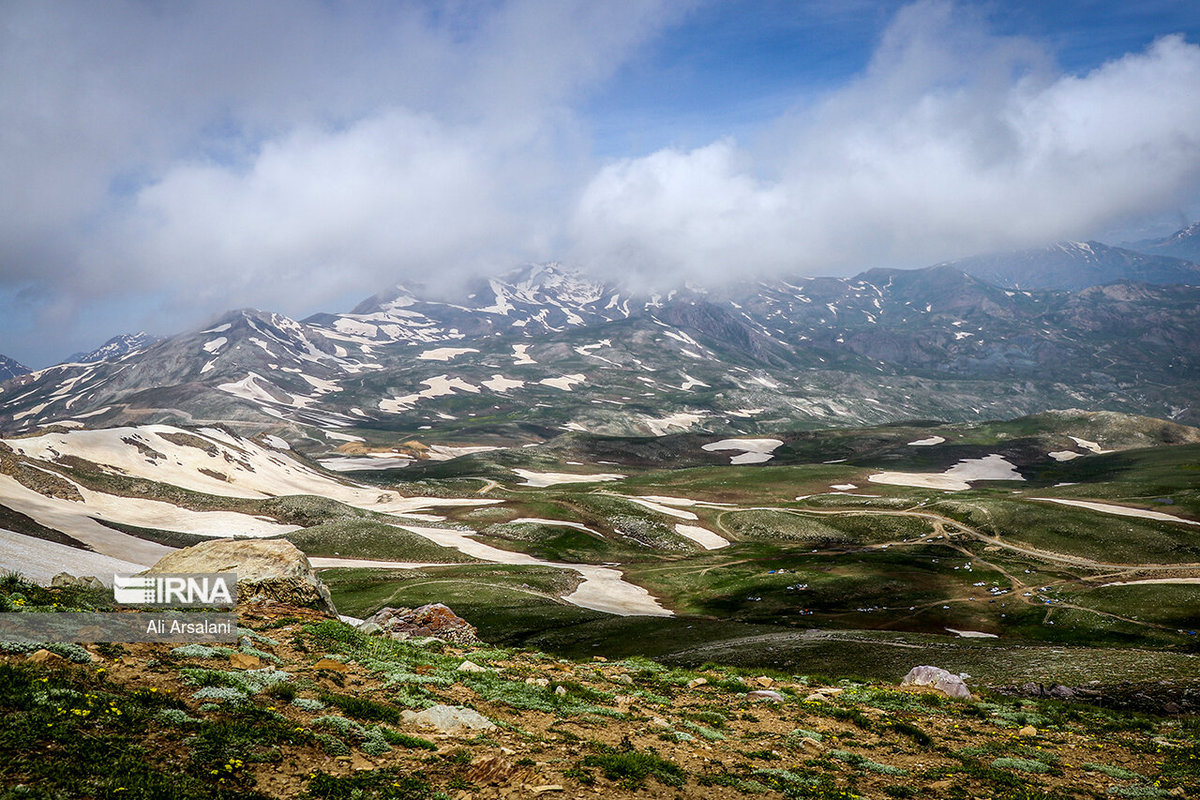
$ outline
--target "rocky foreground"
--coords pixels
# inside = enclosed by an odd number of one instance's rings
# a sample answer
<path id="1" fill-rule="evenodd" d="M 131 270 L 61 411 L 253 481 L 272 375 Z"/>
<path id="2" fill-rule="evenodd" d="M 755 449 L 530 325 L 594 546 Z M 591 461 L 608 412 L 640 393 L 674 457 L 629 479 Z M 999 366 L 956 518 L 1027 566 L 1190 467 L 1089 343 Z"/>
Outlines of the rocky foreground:
<path id="1" fill-rule="evenodd" d="M 749 795 L 796 797 L 1185 797 L 1200 793 L 1200 747 L 1195 719 L 1145 717 L 1057 700 L 990 696 L 953 699 L 929 687 L 897 687 L 801 676 L 744 674 L 718 667 L 687 672 L 644 660 L 573 662 L 537 653 L 450 642 L 395 630 L 395 613 L 361 630 L 320 611 L 260 598 L 238 607 L 242 636 L 237 646 L 101 645 L 5 646 L 0 671 L 0 797 L 146 798 L 384 798 L 623 797 L 728 798 Z M 42 589 L 8 577 L 0 592 L 5 608 L 78 604 L 80 588 Z"/>

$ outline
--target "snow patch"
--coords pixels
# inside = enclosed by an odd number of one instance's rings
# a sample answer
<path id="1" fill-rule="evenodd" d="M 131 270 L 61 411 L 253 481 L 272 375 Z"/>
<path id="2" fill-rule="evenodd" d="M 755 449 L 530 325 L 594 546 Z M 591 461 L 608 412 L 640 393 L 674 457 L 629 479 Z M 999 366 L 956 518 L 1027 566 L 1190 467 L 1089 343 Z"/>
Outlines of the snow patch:
<path id="1" fill-rule="evenodd" d="M 702 527 L 679 523 L 675 524 L 675 532 L 697 543 L 706 550 L 720 549 L 729 545 L 729 541 Z"/>
<path id="2" fill-rule="evenodd" d="M 771 438 L 761 439 L 728 439 L 703 445 L 702 449 L 709 452 L 736 450 L 742 452 L 731 457 L 731 464 L 743 464 L 764 463 L 772 459 L 774 451 L 784 443 L 780 440 Z"/>
<path id="3" fill-rule="evenodd" d="M 523 485 L 542 488 L 558 484 L 604 482 L 624 479 L 626 476 L 622 474 L 600 473 L 590 474 L 537 472 L 523 469 L 514 469 L 513 472 L 524 479 Z"/>
<path id="4" fill-rule="evenodd" d="M 993 454 L 982 458 L 962 460 L 943 473 L 922 473 L 884 472 L 870 475 L 867 480 L 877 483 L 937 489 L 948 491 L 961 491 L 970 489 L 970 482 L 982 480 L 1001 480 L 1024 481 L 1017 468 L 999 454 Z"/>
<path id="5" fill-rule="evenodd" d="M 466 353 L 479 352 L 479 350 L 472 348 L 464 348 L 444 347 L 423 351 L 418 357 L 418 359 L 425 360 L 434 360 L 446 362 L 458 356 Z"/>
<path id="6" fill-rule="evenodd" d="M 933 436 L 924 439 L 908 442 L 908 446 L 933 446 L 946 442 L 945 438 L 940 436 Z"/>

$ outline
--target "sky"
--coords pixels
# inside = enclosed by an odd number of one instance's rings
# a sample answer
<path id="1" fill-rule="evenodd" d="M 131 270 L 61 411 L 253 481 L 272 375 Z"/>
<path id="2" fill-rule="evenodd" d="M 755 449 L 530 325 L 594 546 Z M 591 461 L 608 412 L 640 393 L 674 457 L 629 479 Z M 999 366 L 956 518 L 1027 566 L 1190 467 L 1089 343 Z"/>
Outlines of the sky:
<path id="1" fill-rule="evenodd" d="M 525 261 L 557 261 L 642 288 L 807 275 L 849 275 L 873 267 L 918 267 L 957 257 L 1073 239 L 1121 241 L 1165 234 L 1200 217 L 1200 7 L 1192 0 L 988 0 L 711 0 L 351 2 L 347 0 L 204 0 L 195 2 L 0 0 L 0 352 L 37 369 L 127 331 L 171 335 L 233 308 L 258 307 L 300 318 L 320 310 L 341 311 L 398 281 L 448 287 L 468 276 L 501 273 Z"/>

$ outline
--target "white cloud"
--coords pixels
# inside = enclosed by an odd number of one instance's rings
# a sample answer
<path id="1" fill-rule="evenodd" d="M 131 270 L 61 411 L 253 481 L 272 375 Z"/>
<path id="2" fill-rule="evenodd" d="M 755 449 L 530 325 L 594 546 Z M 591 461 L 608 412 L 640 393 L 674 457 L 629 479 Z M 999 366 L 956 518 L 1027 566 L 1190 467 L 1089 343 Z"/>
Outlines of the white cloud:
<path id="1" fill-rule="evenodd" d="M 631 269 L 656 271 L 667 282 L 683 277 L 719 280 L 759 273 L 848 273 L 874 266 L 919 266 L 944 258 L 1088 235 L 1121 220 L 1175 208 L 1200 176 L 1200 47 L 1173 35 L 1082 76 L 1054 75 L 1048 58 L 1025 39 L 988 36 L 978 19 L 942 2 L 921 2 L 899 12 L 863 77 L 812 106 L 789 115 L 755 148 L 740 149 L 728 140 L 690 151 L 667 150 L 605 166 L 583 191 L 572 222 L 580 259 L 593 264 L 625 263 Z"/>

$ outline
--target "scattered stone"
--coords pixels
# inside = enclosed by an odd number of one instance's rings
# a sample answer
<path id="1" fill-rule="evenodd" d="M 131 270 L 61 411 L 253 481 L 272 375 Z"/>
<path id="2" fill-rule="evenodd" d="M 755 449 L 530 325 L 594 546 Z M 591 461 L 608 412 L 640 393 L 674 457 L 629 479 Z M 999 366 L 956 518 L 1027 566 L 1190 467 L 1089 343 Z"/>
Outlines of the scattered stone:
<path id="1" fill-rule="evenodd" d="M 764 688 L 769 688 L 773 686 L 775 682 L 773 679 L 767 676 L 760 676 L 753 679 L 756 684 Z"/>
<path id="2" fill-rule="evenodd" d="M 1075 697 L 1075 691 L 1068 687 L 1058 684 L 1054 684 L 1049 691 L 1050 696 L 1062 699 L 1069 699 Z"/>
<path id="3" fill-rule="evenodd" d="M 841 694 L 845 691 L 843 688 L 837 687 L 827 687 L 820 690 L 824 694 L 831 697 L 835 697 Z"/>
<path id="4" fill-rule="evenodd" d="M 313 569 L 307 556 L 288 540 L 238 539 L 217 539 L 175 551 L 164 557 L 143 574 L 234 572 L 238 578 L 237 590 L 239 602 L 266 599 L 293 605 L 321 610 L 333 615 L 337 615 L 330 593 Z"/>
<path id="5" fill-rule="evenodd" d="M 526 685 L 536 685 L 545 688 L 549 686 L 550 682 L 547 678 L 538 678 L 530 677 L 525 680 Z"/>
<path id="6" fill-rule="evenodd" d="M 332 659 L 326 658 L 322 658 L 313 665 L 313 669 L 343 673 L 349 671 L 349 667 L 345 663 Z"/>
<path id="7" fill-rule="evenodd" d="M 88 576 L 76 577 L 69 573 L 64 571 L 59 573 L 52 577 L 50 584 L 51 588 L 71 588 L 76 587 L 90 589 L 103 589 L 107 587 L 96 576 Z"/>
<path id="8" fill-rule="evenodd" d="M 705 685 L 709 682 L 704 677 L 699 677 L 692 680 L 687 683 L 687 688 L 692 689 Z"/>
<path id="9" fill-rule="evenodd" d="M 773 702 L 783 702 L 785 699 L 783 695 L 778 692 L 770 690 L 755 690 L 747 693 L 746 697 L 750 699 L 756 699 L 767 700 Z"/>
<path id="10" fill-rule="evenodd" d="M 593 656 L 593 661 L 596 662 L 606 662 L 609 660 L 605 657 L 601 656 Z"/>
<path id="11" fill-rule="evenodd" d="M 494 723 L 476 711 L 467 707 L 439 704 L 419 712 L 407 710 L 401 713 L 402 718 L 405 722 L 431 728 L 445 732 L 455 731 L 464 728 L 472 730 L 488 730 L 496 727 Z"/>
<path id="12" fill-rule="evenodd" d="M 651 719 L 651 724 L 656 727 L 665 728 L 670 728 L 671 726 L 668 720 L 660 717 L 656 717 Z"/>
<path id="13" fill-rule="evenodd" d="M 28 656 L 28 661 L 46 666 L 64 666 L 68 664 L 68 660 L 57 654 L 45 649 L 40 649 Z"/>
<path id="14" fill-rule="evenodd" d="M 464 646 L 481 644 L 475 627 L 441 603 L 433 603 L 414 609 L 385 607 L 366 619 L 364 624 L 371 623 L 377 624 L 394 639 L 398 639 L 397 634 L 405 634 L 404 639 L 412 637 L 435 637 L 453 644 Z"/>
<path id="15" fill-rule="evenodd" d="M 953 698 L 964 699 L 969 699 L 971 695 L 962 678 L 943 669 L 927 665 L 923 665 L 912 668 L 901 682 L 900 686 L 912 686 L 927 687 Z"/>
<path id="16" fill-rule="evenodd" d="M 620 674 L 612 677 L 611 680 L 615 683 L 628 686 L 634 684 L 633 678 L 627 674 Z"/>
<path id="17" fill-rule="evenodd" d="M 491 671 L 469 660 L 465 660 L 457 667 L 457 671 L 472 673 L 483 673 Z"/>
<path id="18" fill-rule="evenodd" d="M 363 622 L 357 626 L 357 630 L 363 634 L 373 636 L 382 635 L 384 632 L 383 628 L 378 624 L 373 622 Z"/>
<path id="19" fill-rule="evenodd" d="M 251 654 L 235 652 L 230 655 L 230 663 L 233 668 L 246 670 L 255 669 L 259 669 L 262 665 L 262 660 L 257 656 Z"/>
<path id="20" fill-rule="evenodd" d="M 1018 735 L 1025 737 L 1036 737 L 1038 733 L 1035 727 L 1027 725 L 1022 727 L 1018 731 Z"/>
<path id="21" fill-rule="evenodd" d="M 532 791 L 535 795 L 539 795 L 551 792 L 560 792 L 565 791 L 563 786 L 556 784 L 537 786 L 532 789 Z"/>
<path id="22" fill-rule="evenodd" d="M 566 687 L 559 685 L 554 690 L 554 694 L 559 697 L 565 697 L 568 693 Z"/>
<path id="23" fill-rule="evenodd" d="M 805 701 L 812 702 L 827 702 L 828 698 L 823 694 L 819 692 L 814 692 L 805 697 Z"/>

